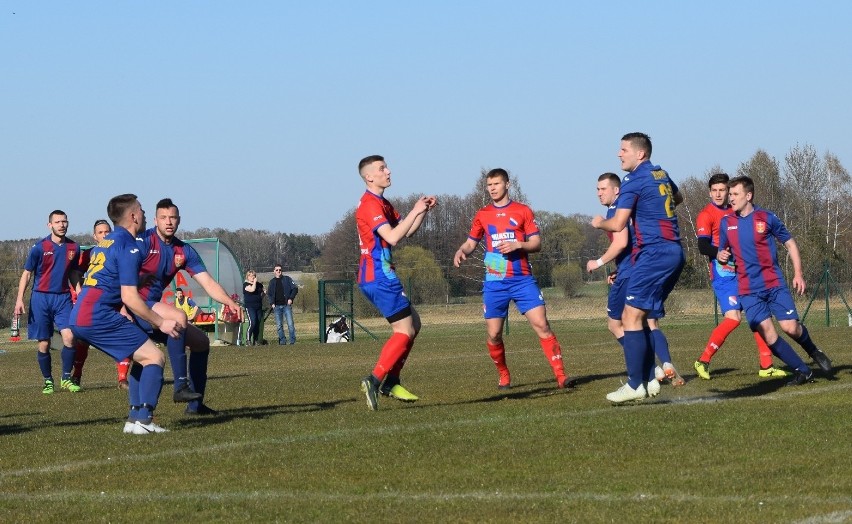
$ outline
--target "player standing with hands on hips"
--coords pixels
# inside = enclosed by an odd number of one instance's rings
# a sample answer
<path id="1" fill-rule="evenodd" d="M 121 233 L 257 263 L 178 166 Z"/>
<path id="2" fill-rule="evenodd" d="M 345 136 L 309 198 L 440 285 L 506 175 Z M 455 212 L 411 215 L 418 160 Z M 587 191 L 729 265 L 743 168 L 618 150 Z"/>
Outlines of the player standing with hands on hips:
<path id="1" fill-rule="evenodd" d="M 421 327 L 420 318 L 407 297 L 394 269 L 391 253 L 391 248 L 404 239 L 414 234 L 420 226 L 427 212 L 438 204 L 435 196 L 421 197 L 404 219 L 382 194 L 391 184 L 391 172 L 382 156 L 372 155 L 362 159 L 358 166 L 359 173 L 366 185 L 366 190 L 359 203 L 355 213 L 359 238 L 360 258 L 357 279 L 359 288 L 367 299 L 376 306 L 392 327 L 393 334 L 383 347 L 372 373 L 361 381 L 361 391 L 365 394 L 368 406 L 372 410 L 378 410 L 378 393 L 404 401 L 415 401 L 420 399 L 400 384 L 400 374 Z"/>

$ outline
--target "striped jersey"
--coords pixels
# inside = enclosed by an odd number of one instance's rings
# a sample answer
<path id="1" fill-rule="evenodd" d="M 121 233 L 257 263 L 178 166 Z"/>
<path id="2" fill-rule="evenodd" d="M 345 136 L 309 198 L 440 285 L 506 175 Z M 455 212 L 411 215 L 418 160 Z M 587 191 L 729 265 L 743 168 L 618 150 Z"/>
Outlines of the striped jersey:
<path id="1" fill-rule="evenodd" d="M 140 271 L 140 295 L 147 301 L 156 302 L 161 301 L 165 288 L 169 286 L 179 270 L 185 270 L 191 276 L 207 271 L 202 259 L 195 249 L 176 237 L 173 237 L 170 243 L 164 242 L 157 233 L 156 227 L 147 229 L 139 241 L 144 258 Z"/>
<path id="2" fill-rule="evenodd" d="M 719 241 L 719 249 L 731 248 L 732 255 L 737 259 L 736 270 L 738 281 L 738 292 L 741 296 L 787 285 L 777 259 L 776 239 L 783 244 L 793 237 L 778 217 L 770 211 L 755 206 L 753 212 L 744 217 L 735 214 L 727 215 L 721 219 Z"/>
<path id="3" fill-rule="evenodd" d="M 112 315 L 122 307 L 121 286 L 130 286 L 137 287 L 139 282 L 139 269 L 142 263 L 142 254 L 135 238 L 124 227 L 117 227 L 90 251 L 90 263 L 83 279 L 82 289 L 72 310 L 69 324 L 86 327 L 96 325 L 100 319 Z"/>
<path id="4" fill-rule="evenodd" d="M 32 245 L 23 268 L 33 274 L 33 291 L 58 294 L 70 292 L 69 279 L 69 273 L 78 268 L 79 245 L 74 241 L 66 238 L 64 243 L 60 244 L 55 243 L 50 235 Z"/>

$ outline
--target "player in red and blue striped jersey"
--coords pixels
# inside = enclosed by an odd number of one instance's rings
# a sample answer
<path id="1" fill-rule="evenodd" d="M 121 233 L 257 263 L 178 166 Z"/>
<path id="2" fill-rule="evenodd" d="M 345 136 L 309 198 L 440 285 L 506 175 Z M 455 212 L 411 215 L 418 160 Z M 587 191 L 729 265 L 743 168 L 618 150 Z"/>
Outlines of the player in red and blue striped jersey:
<path id="1" fill-rule="evenodd" d="M 360 256 L 357 277 L 359 288 L 368 300 L 375 305 L 390 324 L 394 333 L 383 346 L 373 372 L 361 381 L 361 391 L 365 394 L 369 409 L 378 410 L 377 396 L 381 394 L 405 401 L 415 401 L 420 399 L 400 384 L 400 374 L 421 327 L 420 317 L 406 296 L 393 267 L 391 248 L 403 239 L 415 233 L 420 226 L 427 212 L 437 205 L 437 200 L 434 196 L 422 197 L 416 201 L 412 210 L 403 219 L 383 194 L 391 184 L 391 172 L 382 156 L 372 155 L 362 159 L 358 166 L 359 173 L 366 185 L 366 190 L 358 204 L 355 215 L 359 240 Z"/>
<path id="2" fill-rule="evenodd" d="M 793 289 L 803 295 L 806 286 L 802 274 L 801 259 L 797 244 L 781 220 L 774 213 L 753 205 L 754 183 L 749 176 L 741 176 L 728 181 L 729 198 L 733 214 L 724 216 L 720 223 L 719 248 L 716 259 L 722 264 L 726 264 L 733 258 L 736 267 L 739 299 L 751 329 L 760 333 L 773 353 L 796 372 L 787 385 L 799 385 L 813 380 L 813 372 L 786 341 L 779 336 L 772 321 L 774 315 L 781 329 L 806 351 L 826 374 L 832 371 L 831 360 L 813 343 L 807 329 L 799 320 L 794 301 L 777 260 L 776 240 L 786 247 L 794 270 Z"/>
<path id="3" fill-rule="evenodd" d="M 725 264 L 720 263 L 715 259 L 718 252 L 720 224 L 722 217 L 732 213 L 728 198 L 728 188 L 729 176 L 724 173 L 718 173 L 711 176 L 708 182 L 710 201 L 697 215 L 696 224 L 699 251 L 709 258 L 709 273 L 713 290 L 724 317 L 722 322 L 713 330 L 703 352 L 694 364 L 698 376 L 706 380 L 710 380 L 709 365 L 715 353 L 719 350 L 729 334 L 740 325 L 742 308 L 738 299 L 736 271 L 732 260 Z M 771 351 L 759 333 L 753 332 L 758 349 L 760 366 L 759 377 L 783 377 L 789 374 L 784 370 L 773 366 Z"/>
<path id="4" fill-rule="evenodd" d="M 144 259 L 140 272 L 140 293 L 148 305 L 161 316 L 177 320 L 185 330 L 186 337 L 185 346 L 171 339 L 165 340 L 174 379 L 174 390 L 173 399 L 177 402 L 188 402 L 185 413 L 189 415 L 216 415 L 217 411 L 202 403 L 206 388 L 210 348 L 209 338 L 199 327 L 189 323 L 183 311 L 161 301 L 165 288 L 169 286 L 179 271 L 184 270 L 199 283 L 211 298 L 238 312 L 240 323 L 242 319 L 242 308 L 222 287 L 207 270 L 200 256 L 194 248 L 175 236 L 180 224 L 179 208 L 168 197 L 156 203 L 155 227 L 146 230 L 140 238 Z M 146 323 L 139 322 L 143 329 L 152 331 Z M 188 366 L 186 355 L 186 345 L 190 350 Z M 154 332 L 155 339 L 163 339 L 162 335 Z"/>
<path id="5" fill-rule="evenodd" d="M 55 386 L 52 374 L 52 361 L 50 351 L 50 341 L 55 329 L 61 333 L 63 346 L 61 353 L 62 366 L 61 387 L 73 392 L 79 391 L 80 387 L 71 381 L 71 373 L 75 355 L 74 337 L 69 327 L 68 321 L 72 306 L 70 291 L 72 274 L 78 272 L 79 245 L 66 236 L 69 221 L 66 212 L 55 210 L 49 214 L 48 228 L 52 232 L 31 247 L 19 283 L 14 313 L 21 316 L 25 314 L 24 295 L 32 276 L 33 282 L 28 319 L 28 339 L 38 341 L 38 364 L 44 379 L 43 394 L 54 393 Z"/>
<path id="6" fill-rule="evenodd" d="M 524 315 L 539 338 L 539 342 L 556 378 L 558 387 L 573 387 L 574 383 L 565 374 L 560 345 L 547 320 L 545 302 L 531 270 L 528 254 L 541 251 L 541 236 L 532 211 L 528 206 L 511 200 L 509 196 L 509 175 L 506 170 L 498 168 L 486 173 L 486 188 L 493 202 L 479 210 L 474 217 L 468 238 L 455 253 L 454 264 L 458 268 L 482 241 L 484 248 L 485 281 L 483 287 L 483 303 L 487 329 L 486 344 L 490 355 L 498 370 L 498 389 L 507 389 L 511 387 L 511 377 L 506 361 L 504 343 L 502 333 L 510 302 L 514 301 L 520 313 Z"/>
<path id="7" fill-rule="evenodd" d="M 89 353 L 89 343 L 78 339 L 75 343 L 75 358 L 71 375 L 71 379 L 77 386 L 81 385 L 82 372 Z M 103 219 L 97 219 L 93 226 L 93 237 L 95 245 L 105 238 L 112 230 L 108 221 Z M 131 361 L 129 358 L 116 363 L 118 375 L 118 388 L 124 390 L 128 389 L 127 375 Z M 87 270 L 90 263 L 90 258 L 91 252 L 94 246 L 84 249 L 81 248 L 78 262 L 79 270 L 82 274 Z M 82 282 L 79 278 L 76 287 L 71 289 L 72 302 L 76 303 L 78 295 L 82 288 Z"/>
<path id="8" fill-rule="evenodd" d="M 143 259 L 135 235 L 145 227 L 145 213 L 135 195 L 123 194 L 112 198 L 107 207 L 108 216 L 117 227 L 92 249 L 90 264 L 83 278 L 82 289 L 72 310 L 69 321 L 74 336 L 89 343 L 118 361 L 131 357 L 134 363 L 130 373 L 129 394 L 130 411 L 123 432 L 137 435 L 168 431 L 153 422 L 153 416 L 162 389 L 164 357 L 162 353 L 137 324 L 129 321 L 121 312 L 123 306 L 138 318 L 143 319 L 170 337 L 183 340 L 182 331 L 176 321 L 163 318 L 147 306 L 138 291 L 139 271 Z"/>
<path id="9" fill-rule="evenodd" d="M 615 215 L 609 219 L 599 216 L 593 217 L 592 226 L 606 231 L 617 232 L 623 230 L 631 221 L 634 227 L 632 258 L 633 266 L 625 293 L 625 305 L 623 315 L 625 357 L 629 381 L 617 390 L 607 395 L 607 399 L 614 403 L 643 399 L 648 395 L 653 396 L 658 389 L 651 381 L 654 370 L 654 351 L 644 327 L 651 311 L 664 312 L 664 303 L 677 281 L 686 261 L 680 243 L 680 232 L 674 208 L 684 199 L 666 171 L 650 162 L 652 147 L 650 137 L 643 133 L 629 133 L 622 137 L 619 155 L 622 170 L 627 172 L 623 179 Z M 649 382 L 654 390 L 648 391 Z"/>

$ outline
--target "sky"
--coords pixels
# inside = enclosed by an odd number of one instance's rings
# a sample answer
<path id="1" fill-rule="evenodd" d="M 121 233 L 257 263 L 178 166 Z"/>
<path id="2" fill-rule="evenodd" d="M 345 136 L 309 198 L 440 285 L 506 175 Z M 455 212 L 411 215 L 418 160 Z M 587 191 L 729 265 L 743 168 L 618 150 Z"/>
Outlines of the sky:
<path id="1" fill-rule="evenodd" d="M 440 0 L 417 2 L 383 1 L 55 1 L 1 0 L 0 9 L 0 241 L 47 236 L 47 215 L 55 208 L 68 213 L 71 233 L 89 232 L 113 195 L 137 193 L 151 220 L 157 200 L 169 196 L 180 206 L 183 230 L 249 228 L 296 234 L 325 234 L 355 206 L 365 187 L 356 169 L 361 157 L 381 153 L 392 171 L 392 186 L 384 194 L 392 201 L 415 194 L 464 195 L 472 191 L 482 168 L 502 167 L 510 171 L 535 210 L 593 215 L 602 211 L 595 194 L 597 175 L 606 171 L 621 173 L 617 154 L 621 136 L 634 130 L 650 134 L 654 145 L 652 161 L 668 170 L 674 180 L 703 176 L 716 165 L 732 174 L 760 148 L 780 161 L 797 143 L 834 154 L 851 170 L 852 1 L 612 1 L 605 2 Z"/>

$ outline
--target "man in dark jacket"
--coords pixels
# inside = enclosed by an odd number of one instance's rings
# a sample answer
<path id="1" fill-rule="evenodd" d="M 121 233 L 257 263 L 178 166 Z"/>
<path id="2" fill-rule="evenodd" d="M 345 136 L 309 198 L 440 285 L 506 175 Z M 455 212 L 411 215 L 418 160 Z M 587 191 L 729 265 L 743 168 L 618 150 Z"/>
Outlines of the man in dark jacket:
<path id="1" fill-rule="evenodd" d="M 272 304 L 278 331 L 278 340 L 280 345 L 286 345 L 288 342 L 285 336 L 283 324 L 285 317 L 287 323 L 289 334 L 289 344 L 295 344 L 295 330 L 292 312 L 292 304 L 298 292 L 298 288 L 292 278 L 283 274 L 281 265 L 274 266 L 274 276 L 270 281 L 267 290 L 271 305 Z"/>

